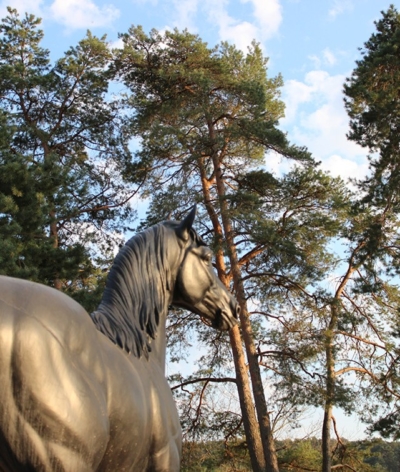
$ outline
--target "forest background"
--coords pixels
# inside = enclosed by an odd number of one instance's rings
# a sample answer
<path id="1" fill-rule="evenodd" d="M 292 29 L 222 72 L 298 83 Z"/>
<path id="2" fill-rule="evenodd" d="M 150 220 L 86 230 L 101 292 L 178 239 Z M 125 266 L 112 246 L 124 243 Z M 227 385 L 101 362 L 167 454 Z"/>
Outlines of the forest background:
<path id="1" fill-rule="evenodd" d="M 277 470 L 275 439 L 281 429 L 300 424 L 306 407 L 314 405 L 324 418 L 315 435 L 321 434 L 322 468 L 328 471 L 344 461 L 351 467 L 342 436 L 349 437 L 349 423 L 342 427 L 336 411 L 353 412 L 382 434 L 396 438 L 398 421 L 397 337 L 398 333 L 397 254 L 397 172 L 398 14 L 392 7 L 374 27 L 379 31 L 364 48 L 364 57 L 351 77 L 358 53 L 353 53 L 345 89 L 347 114 L 342 106 L 345 75 L 330 76 L 322 66 L 336 67 L 337 58 L 330 48 L 308 58 L 317 69 L 306 73 L 304 83 L 273 74 L 274 60 L 267 63 L 264 44 L 278 32 L 284 13 L 307 3 L 252 2 L 256 19 L 253 25 L 211 9 L 217 31 L 240 42 L 207 48 L 203 37 L 179 30 L 145 31 L 134 26 L 111 47 L 107 39 L 88 34 L 55 60 L 48 51 L 37 20 L 11 11 L 1 26 L 2 153 L 1 190 L 2 272 L 48 283 L 71 294 L 89 309 L 94 308 L 116 245 L 138 225 L 132 207 L 145 198 L 148 212 L 140 227 L 162 220 L 170 211 L 177 219 L 197 200 L 201 221 L 199 231 L 216 251 L 215 267 L 222 280 L 234 290 L 242 307 L 241 327 L 228 337 L 214 335 L 187 314 L 174 313 L 170 325 L 170 362 L 180 362 L 196 345 L 199 369 L 191 372 L 180 369 L 170 378 L 181 413 L 187 441 L 213 439 L 246 440 L 253 470 Z M 83 3 L 78 11 L 74 9 L 75 27 L 91 15 L 91 22 L 117 19 L 117 7 Z M 334 2 L 325 14 L 325 31 L 342 15 L 349 19 L 358 2 Z M 46 21 L 68 22 L 68 3 L 41 6 Z M 376 159 L 366 180 L 368 151 Z M 350 185 L 334 176 L 356 177 Z M 264 42 L 251 44 L 250 34 Z M 232 27 L 223 29 L 222 18 Z"/>

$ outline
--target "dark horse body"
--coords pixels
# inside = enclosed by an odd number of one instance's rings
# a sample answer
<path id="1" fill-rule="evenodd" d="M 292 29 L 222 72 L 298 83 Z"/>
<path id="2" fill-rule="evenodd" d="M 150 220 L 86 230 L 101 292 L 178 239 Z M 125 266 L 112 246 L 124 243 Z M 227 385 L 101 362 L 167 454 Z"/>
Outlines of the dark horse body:
<path id="1" fill-rule="evenodd" d="M 100 306 L 90 317 L 79 304 L 56 290 L 38 284 L 0 276 L 0 471 L 82 472 L 86 471 L 177 472 L 180 466 L 181 432 L 176 408 L 164 374 L 165 354 L 165 318 L 170 304 L 184 307 L 210 320 L 217 329 L 229 329 L 236 321 L 236 302 L 217 279 L 210 264 L 210 251 L 191 228 L 194 216 L 194 209 L 182 223 L 164 222 L 132 238 L 120 252 L 109 275 L 106 289 Z"/>

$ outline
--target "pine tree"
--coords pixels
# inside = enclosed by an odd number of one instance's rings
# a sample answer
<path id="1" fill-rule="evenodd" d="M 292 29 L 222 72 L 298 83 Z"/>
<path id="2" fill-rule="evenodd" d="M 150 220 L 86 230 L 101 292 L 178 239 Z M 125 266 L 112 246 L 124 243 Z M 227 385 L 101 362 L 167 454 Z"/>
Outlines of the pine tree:
<path id="1" fill-rule="evenodd" d="M 72 47 L 52 66 L 48 51 L 40 46 L 44 33 L 39 29 L 40 19 L 28 14 L 21 18 L 15 9 L 8 8 L 9 15 L 0 22 L 0 96 L 1 118 L 0 155 L 0 187 L 1 273 L 28 278 L 72 292 L 81 289 L 94 289 L 85 282 L 103 279 L 101 275 L 91 277 L 96 270 L 94 257 L 107 258 L 113 244 L 113 232 L 122 232 L 131 214 L 128 202 L 134 191 L 123 183 L 124 162 L 130 157 L 127 148 L 128 138 L 122 127 L 117 102 L 107 98 L 107 94 L 111 76 L 107 68 L 112 56 L 104 38 L 98 38 L 89 33 L 76 47 Z"/>
<path id="2" fill-rule="evenodd" d="M 368 214 L 368 219 L 363 229 L 364 244 L 360 252 L 359 260 L 368 270 L 361 290 L 372 292 L 378 288 L 385 287 L 390 295 L 388 305 L 393 313 L 390 324 L 393 334 L 398 337 L 400 319 L 395 315 L 398 305 L 398 295 L 394 287 L 390 287 L 389 282 L 399 275 L 399 239 L 398 235 L 400 202 L 399 186 L 400 114 L 399 92 L 400 88 L 400 15 L 393 4 L 375 24 L 377 30 L 369 39 L 361 50 L 362 58 L 358 61 L 352 74 L 345 84 L 346 107 L 351 120 L 349 138 L 367 148 L 371 152 L 370 160 L 371 176 L 358 183 L 364 195 L 357 208 L 360 213 Z M 400 351 L 397 343 L 393 339 L 392 350 L 393 359 L 390 368 L 381 378 L 382 395 L 381 399 L 388 404 L 389 412 L 374 425 L 382 434 L 397 435 L 400 416 L 399 399 L 399 378 L 395 367 Z"/>
<path id="3" fill-rule="evenodd" d="M 235 365 L 239 397 L 254 470 L 278 471 L 278 467 L 251 324 L 246 304 L 246 296 L 241 277 L 241 265 L 236 242 L 241 237 L 235 230 L 235 213 L 229 196 L 237 191 L 238 181 L 250 168 L 262 164 L 266 150 L 300 162 L 312 161 L 306 150 L 290 145 L 284 133 L 277 128 L 278 119 L 283 115 L 283 105 L 279 98 L 280 76 L 269 80 L 266 74 L 266 60 L 255 42 L 246 55 L 224 42 L 211 50 L 196 36 L 175 30 L 162 35 L 154 30 L 147 36 L 141 28 L 132 28 L 123 36 L 124 47 L 116 61 L 116 69 L 132 93 L 128 100 L 134 111 L 130 126 L 142 140 L 142 146 L 132 167 L 136 176 L 143 174 L 148 178 L 148 194 L 154 196 L 152 211 L 158 206 L 163 211 L 184 207 L 195 200 L 204 204 L 216 254 L 216 267 L 219 276 L 228 288 L 232 282 L 241 308 L 241 330 L 246 350 L 260 433 L 252 409 L 251 394 L 242 347 L 242 339 L 238 328 L 231 330 L 230 337 Z M 247 254 L 247 258 L 255 257 L 259 250 L 254 248 Z M 261 432 L 262 448 L 256 444 Z"/>
<path id="4" fill-rule="evenodd" d="M 373 196 L 376 204 L 385 205 L 386 200 L 399 188 L 399 153 L 400 107 L 398 95 L 400 80 L 400 58 L 399 54 L 400 40 L 400 15 L 393 5 L 386 12 L 382 12 L 382 18 L 375 23 L 376 31 L 365 44 L 361 51 L 362 58 L 356 62 L 356 66 L 351 76 L 346 82 L 344 87 L 346 108 L 350 118 L 350 128 L 349 139 L 353 140 L 373 153 L 370 158 L 371 166 L 373 172 L 371 178 L 365 182 L 366 190 Z"/>

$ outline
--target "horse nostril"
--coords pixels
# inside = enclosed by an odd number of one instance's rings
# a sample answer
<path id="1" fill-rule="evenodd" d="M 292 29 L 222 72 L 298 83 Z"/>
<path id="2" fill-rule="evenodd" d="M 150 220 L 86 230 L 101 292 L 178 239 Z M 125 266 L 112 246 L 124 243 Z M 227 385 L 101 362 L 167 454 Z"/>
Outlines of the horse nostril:
<path id="1" fill-rule="evenodd" d="M 241 310 L 239 305 L 236 305 L 236 318 L 239 318 L 240 312 Z"/>

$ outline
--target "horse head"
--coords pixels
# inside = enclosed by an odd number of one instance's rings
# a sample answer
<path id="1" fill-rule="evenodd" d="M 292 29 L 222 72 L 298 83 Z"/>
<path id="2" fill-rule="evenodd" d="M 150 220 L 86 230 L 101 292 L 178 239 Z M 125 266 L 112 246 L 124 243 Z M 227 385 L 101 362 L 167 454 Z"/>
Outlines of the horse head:
<path id="1" fill-rule="evenodd" d="M 236 300 L 218 278 L 213 268 L 212 263 L 213 254 L 211 250 L 192 228 L 196 212 L 195 205 L 184 220 L 175 226 L 175 231 L 183 251 L 175 281 L 173 294 L 172 305 L 190 310 L 206 320 L 215 328 L 221 330 L 228 330 L 237 324 L 239 308 Z"/>
<path id="2" fill-rule="evenodd" d="M 138 357 L 153 350 L 149 343 L 150 339 L 155 340 L 161 327 L 165 325 L 168 307 L 172 305 L 186 309 L 199 315 L 216 329 L 228 330 L 236 324 L 239 310 L 236 300 L 218 278 L 212 267 L 212 252 L 192 227 L 197 207 L 194 207 L 182 222 L 168 220 L 147 229 L 131 238 L 119 252 L 110 271 L 102 300 L 98 308 L 90 316 L 99 330 L 122 348 Z"/>

